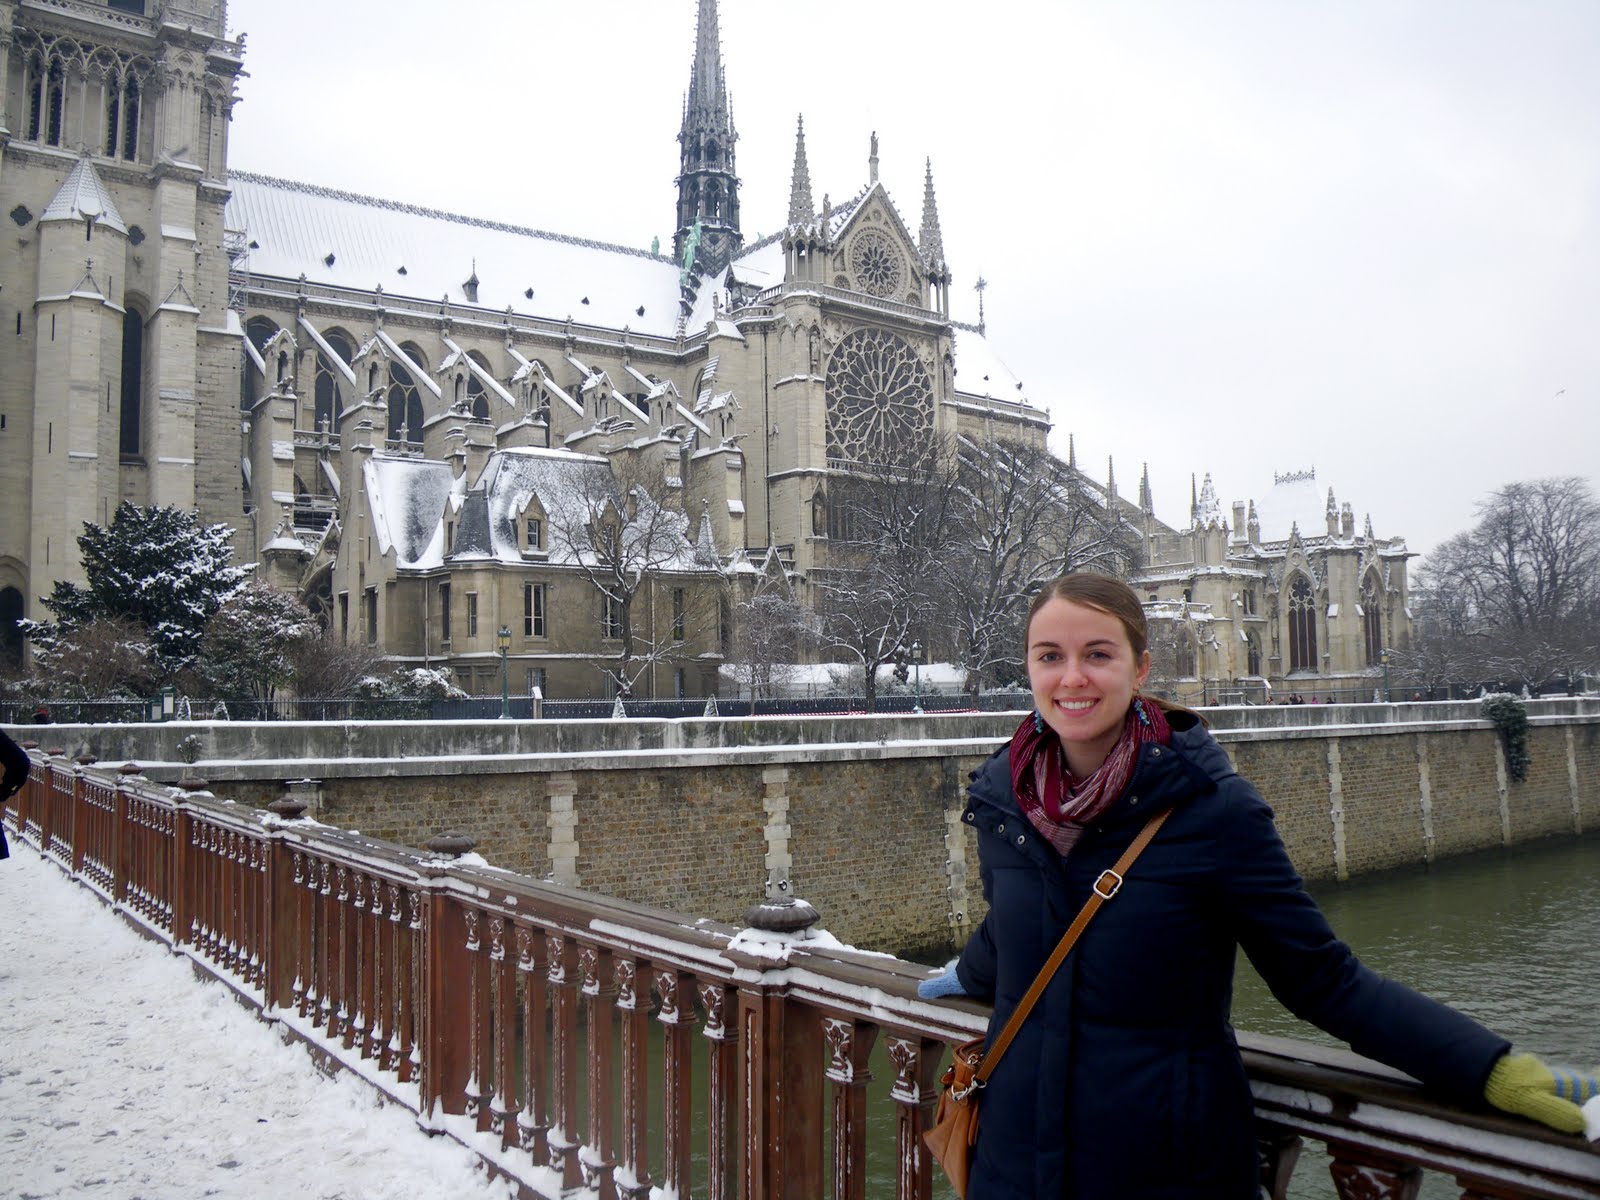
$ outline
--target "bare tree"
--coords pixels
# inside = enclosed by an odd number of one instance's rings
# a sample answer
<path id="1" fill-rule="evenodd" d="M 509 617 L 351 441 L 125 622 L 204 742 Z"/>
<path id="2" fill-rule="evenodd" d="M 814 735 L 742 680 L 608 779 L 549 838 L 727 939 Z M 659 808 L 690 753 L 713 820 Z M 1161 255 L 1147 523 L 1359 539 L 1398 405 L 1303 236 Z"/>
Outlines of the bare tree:
<path id="1" fill-rule="evenodd" d="M 750 688 L 752 711 L 758 701 L 775 697 L 804 643 L 814 635 L 814 623 L 809 612 L 781 587 L 767 585 L 736 605 L 731 663 L 742 682 Z"/>
<path id="2" fill-rule="evenodd" d="M 1585 481 L 1577 476 L 1516 482 L 1496 490 L 1478 505 L 1479 523 L 1441 544 L 1427 560 L 1427 572 L 1446 623 L 1441 635 L 1469 639 L 1475 645 L 1480 677 L 1501 682 L 1520 682 L 1534 691 L 1561 675 L 1571 678 L 1594 665 L 1597 651 L 1596 598 L 1600 593 L 1600 508 Z"/>
<path id="3" fill-rule="evenodd" d="M 1115 509 L 1081 474 L 1044 449 L 1004 438 L 981 443 L 962 437 L 956 445 L 957 496 L 945 549 L 933 559 L 942 615 L 955 637 L 953 649 L 966 669 L 965 689 L 974 696 L 987 678 L 1021 669 L 1022 619 L 1031 597 L 1045 581 L 1070 571 L 1092 569 L 1123 578 L 1131 565 L 1137 540 Z"/>
<path id="4" fill-rule="evenodd" d="M 612 459 L 610 472 L 592 471 L 576 476 L 575 493 L 549 511 L 552 546 L 561 548 L 598 595 L 603 636 L 616 642 L 616 653 L 601 666 L 620 696 L 627 697 L 654 663 L 679 657 L 716 619 L 721 580 L 720 564 L 707 548 L 690 542 L 690 521 L 683 511 L 681 488 L 660 469 L 660 459 L 640 454 Z M 682 583 L 685 603 L 666 620 L 641 620 L 642 600 L 658 587 L 669 587 L 674 580 Z"/>
<path id="5" fill-rule="evenodd" d="M 828 500 L 836 537 L 830 549 L 830 565 L 812 576 L 820 599 L 820 625 L 824 647 L 863 667 L 866 707 L 875 709 L 879 669 L 904 657 L 914 641 L 932 642 L 938 598 L 936 560 L 945 550 L 956 494 L 956 476 L 942 442 L 931 438 L 920 445 L 906 448 L 902 459 L 857 464 L 851 476 L 834 480 Z"/>

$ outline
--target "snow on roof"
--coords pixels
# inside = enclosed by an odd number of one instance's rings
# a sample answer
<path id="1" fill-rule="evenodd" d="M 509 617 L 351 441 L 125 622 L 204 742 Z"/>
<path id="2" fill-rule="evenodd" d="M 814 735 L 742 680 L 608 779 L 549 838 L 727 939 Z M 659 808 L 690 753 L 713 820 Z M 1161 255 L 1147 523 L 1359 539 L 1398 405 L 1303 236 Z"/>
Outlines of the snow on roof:
<path id="1" fill-rule="evenodd" d="M 490 557 L 506 562 L 522 562 L 516 522 L 536 497 L 551 527 L 573 527 L 585 523 L 589 514 L 585 498 L 617 492 L 608 462 L 604 457 L 558 449 L 527 447 L 502 451 L 492 456 L 479 484 L 486 498 Z M 547 562 L 570 563 L 573 555 L 559 538 L 547 540 Z"/>
<path id="2" fill-rule="evenodd" d="M 41 223 L 60 220 L 91 221 L 124 234 L 128 232 L 111 195 L 86 155 L 75 163 L 55 195 L 39 219 Z"/>
<path id="3" fill-rule="evenodd" d="M 679 310 L 678 268 L 672 261 L 642 251 L 234 170 L 226 223 L 245 231 L 250 243 L 251 274 L 293 280 L 303 274 L 314 283 L 368 291 L 381 284 L 385 292 L 434 302 L 446 294 L 452 302 L 561 320 L 569 316 L 586 324 L 632 329 L 657 336 L 675 337 Z M 476 300 L 469 300 L 463 285 L 476 273 Z"/>
<path id="4" fill-rule="evenodd" d="M 1255 501 L 1262 542 L 1286 540 L 1296 522 L 1302 538 L 1325 537 L 1327 533 L 1326 517 L 1328 487 L 1317 483 L 1314 469 L 1276 474 L 1273 487 Z"/>
<path id="5" fill-rule="evenodd" d="M 747 249 L 744 254 L 733 263 L 730 272 L 731 278 L 761 289 L 781 284 L 784 279 L 785 265 L 783 248 L 780 238 L 776 235 L 763 239 Z"/>
<path id="6" fill-rule="evenodd" d="M 952 332 L 955 361 L 954 385 L 957 393 L 1018 403 L 1027 403 L 1021 382 L 1000 359 L 984 335 L 974 329 L 957 324 Z"/>
<path id="7" fill-rule="evenodd" d="M 395 552 L 397 566 L 404 568 L 432 567 L 442 565 L 442 516 L 450 496 L 453 479 L 450 467 L 441 461 L 396 457 L 379 453 L 362 466 L 374 531 L 379 539 L 379 553 Z"/>

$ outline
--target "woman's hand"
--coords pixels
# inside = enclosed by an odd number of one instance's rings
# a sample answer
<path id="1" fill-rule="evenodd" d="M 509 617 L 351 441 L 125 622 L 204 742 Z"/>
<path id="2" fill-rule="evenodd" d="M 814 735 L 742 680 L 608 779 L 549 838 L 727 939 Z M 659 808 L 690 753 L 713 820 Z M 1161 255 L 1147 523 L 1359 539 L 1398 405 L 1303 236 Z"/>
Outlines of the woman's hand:
<path id="1" fill-rule="evenodd" d="M 1485 1085 L 1484 1096 L 1489 1103 L 1505 1111 L 1532 1119 L 1564 1133 L 1584 1134 L 1587 1123 L 1580 1105 L 1600 1094 L 1600 1083 L 1595 1077 L 1564 1070 L 1553 1070 L 1532 1054 L 1507 1054 L 1496 1063 Z"/>
<path id="2" fill-rule="evenodd" d="M 955 964 L 953 961 L 941 974 L 919 982 L 917 986 L 917 995 L 923 999 L 935 999 L 953 996 L 964 996 L 968 994 L 957 977 Z"/>

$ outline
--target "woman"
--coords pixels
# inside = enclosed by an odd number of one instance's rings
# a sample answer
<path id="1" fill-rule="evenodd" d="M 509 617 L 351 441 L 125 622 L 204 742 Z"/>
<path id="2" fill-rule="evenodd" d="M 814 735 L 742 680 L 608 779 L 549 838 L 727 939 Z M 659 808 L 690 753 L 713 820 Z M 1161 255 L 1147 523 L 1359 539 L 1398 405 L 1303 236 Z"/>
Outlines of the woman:
<path id="1" fill-rule="evenodd" d="M 924 996 L 963 994 L 994 1001 L 991 1043 L 1102 872 L 1109 869 L 1154 812 L 1173 811 L 1128 875 L 1126 884 L 1089 925 L 981 1092 L 981 1121 L 968 1192 L 969 1200 L 1137 1197 L 1141 1200 L 1255 1200 L 1257 1168 L 1252 1097 L 1229 1022 L 1235 949 L 1242 946 L 1275 995 L 1297 1015 L 1465 1104 L 1483 1098 L 1575 1133 L 1584 1129 L 1578 1106 L 1555 1096 L 1552 1074 L 1529 1055 L 1508 1056 L 1509 1043 L 1461 1014 L 1372 972 L 1332 933 L 1288 859 L 1265 801 L 1240 775 L 1194 713 L 1138 695 L 1151 667 L 1143 607 L 1128 586 L 1106 577 L 1074 573 L 1047 584 L 1029 610 L 1025 653 L 1036 708 L 1005 747 L 975 773 L 964 818 L 977 829 L 987 916 L 950 970 L 918 988 Z"/>

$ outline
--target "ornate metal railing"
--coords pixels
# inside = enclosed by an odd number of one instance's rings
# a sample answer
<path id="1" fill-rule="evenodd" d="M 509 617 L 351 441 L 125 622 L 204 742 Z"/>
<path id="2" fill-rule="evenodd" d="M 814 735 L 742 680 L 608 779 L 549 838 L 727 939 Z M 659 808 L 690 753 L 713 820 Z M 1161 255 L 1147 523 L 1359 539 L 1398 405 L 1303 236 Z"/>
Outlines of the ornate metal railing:
<path id="1" fill-rule="evenodd" d="M 49 857 L 149 932 L 187 955 L 330 1061 L 348 1068 L 412 1110 L 422 1128 L 452 1136 L 534 1195 L 643 1199 L 653 1192 L 715 1199 L 923 1197 L 946 1194 L 921 1143 L 946 1045 L 982 1031 L 987 1015 L 977 1004 L 920 1002 L 913 991 L 922 967 L 783 934 L 738 929 L 537 881 L 461 857 L 471 843 L 441 834 L 422 852 L 303 821 L 287 796 L 263 812 L 217 802 L 198 780 L 172 789 L 35 750 L 30 780 L 6 815 L 22 842 Z M 1302 1138 L 1325 1144 L 1340 1197 L 1414 1197 L 1424 1171 L 1453 1178 L 1463 1199 L 1600 1195 L 1600 1150 L 1521 1121 L 1439 1105 L 1403 1077 L 1355 1056 L 1286 1040 L 1242 1037 L 1263 1139 L 1263 1179 L 1273 1197 L 1285 1196 Z M 873 1063 L 893 1079 L 874 1089 Z"/>

